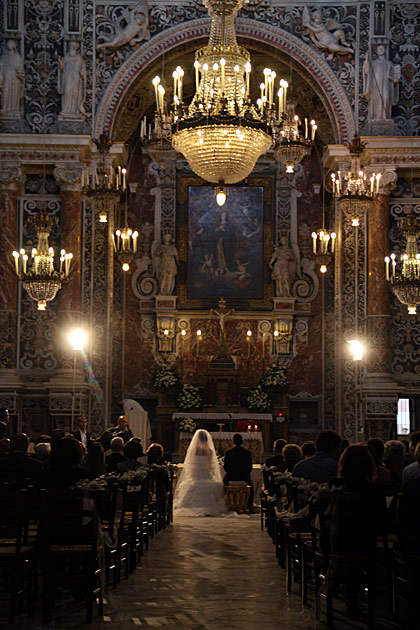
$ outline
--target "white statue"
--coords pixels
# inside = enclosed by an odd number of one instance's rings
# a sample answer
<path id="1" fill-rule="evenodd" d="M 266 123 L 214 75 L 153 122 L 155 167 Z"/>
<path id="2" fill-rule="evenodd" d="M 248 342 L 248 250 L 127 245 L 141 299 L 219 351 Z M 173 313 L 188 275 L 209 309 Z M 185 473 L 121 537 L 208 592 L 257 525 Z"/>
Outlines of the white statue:
<path id="1" fill-rule="evenodd" d="M 21 56 L 17 50 L 16 41 L 12 39 L 6 40 L 5 49 L 0 61 L 0 68 L 1 114 L 16 117 L 21 117 L 22 113 L 22 106 L 24 94 L 25 78 L 24 65 Z"/>
<path id="2" fill-rule="evenodd" d="M 61 116 L 72 116 L 85 117 L 85 112 L 84 106 L 86 89 L 86 71 L 85 64 L 79 52 L 78 42 L 74 41 L 70 41 L 68 47 L 68 51 L 63 59 L 59 59 L 58 76 L 58 91 L 62 98 L 62 103 Z"/>
<path id="3" fill-rule="evenodd" d="M 114 31 L 114 35 L 100 35 L 97 40 L 97 49 L 105 49 L 113 51 L 127 44 L 133 47 L 142 41 L 150 39 L 150 34 L 148 28 L 148 7 L 147 0 L 142 0 L 131 10 L 125 9 L 120 17 L 113 23 Z"/>
<path id="4" fill-rule="evenodd" d="M 178 252 L 173 242 L 172 236 L 169 234 L 164 234 L 162 244 L 158 246 L 154 255 L 154 264 L 156 276 L 159 284 L 160 295 L 172 295 L 175 285 L 175 280 L 178 268 Z"/>
<path id="5" fill-rule="evenodd" d="M 275 283 L 275 292 L 277 297 L 291 297 L 291 285 L 296 275 L 296 258 L 292 250 L 288 245 L 287 237 L 284 236 L 280 238 L 280 244 L 275 247 L 274 251 L 269 263 L 269 266 L 272 271 L 271 276 Z"/>
<path id="6" fill-rule="evenodd" d="M 322 11 L 318 9 L 313 12 L 311 17 L 307 7 L 305 6 L 303 10 L 302 21 L 304 27 L 308 29 L 310 37 L 313 42 L 318 48 L 328 50 L 331 54 L 331 58 L 334 53 L 346 54 L 354 52 L 350 45 L 346 42 L 345 35 L 341 25 L 336 21 L 331 18 L 327 18 L 324 24 L 324 19 Z"/>
<path id="7" fill-rule="evenodd" d="M 399 82 L 401 75 L 401 68 L 399 64 L 394 64 L 386 58 L 386 47 L 380 44 L 377 48 L 377 57 L 374 61 L 367 54 L 363 67 L 363 95 L 368 99 L 369 105 L 369 120 L 388 120 L 392 118 L 392 106 L 397 104 L 399 96 Z"/>

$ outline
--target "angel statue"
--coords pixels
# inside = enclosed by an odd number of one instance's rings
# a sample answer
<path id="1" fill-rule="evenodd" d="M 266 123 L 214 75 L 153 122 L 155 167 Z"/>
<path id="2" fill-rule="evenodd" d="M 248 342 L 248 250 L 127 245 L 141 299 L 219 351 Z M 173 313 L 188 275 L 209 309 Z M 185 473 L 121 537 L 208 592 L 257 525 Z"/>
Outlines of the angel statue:
<path id="1" fill-rule="evenodd" d="M 127 44 L 133 47 L 142 41 L 150 39 L 150 34 L 148 28 L 148 7 L 147 0 L 141 0 L 131 11 L 125 8 L 120 16 L 112 24 L 115 30 L 113 35 L 107 33 L 98 37 L 97 42 L 97 48 L 113 51 Z"/>
<path id="2" fill-rule="evenodd" d="M 311 17 L 307 7 L 305 6 L 303 10 L 302 22 L 304 27 L 308 30 L 312 41 L 319 49 L 326 49 L 331 53 L 329 57 L 331 59 L 334 53 L 340 53 L 342 54 L 355 52 L 346 41 L 344 32 L 339 22 L 331 18 L 327 18 L 324 24 L 324 19 L 322 11 L 318 9 L 313 12 Z"/>

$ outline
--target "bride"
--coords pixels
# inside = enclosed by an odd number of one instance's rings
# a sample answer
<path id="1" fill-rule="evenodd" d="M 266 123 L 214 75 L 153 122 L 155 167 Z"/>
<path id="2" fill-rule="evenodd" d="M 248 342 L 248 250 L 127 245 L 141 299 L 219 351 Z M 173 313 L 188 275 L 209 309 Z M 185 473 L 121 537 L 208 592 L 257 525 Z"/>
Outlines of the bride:
<path id="1" fill-rule="evenodd" d="M 217 458 L 212 436 L 206 430 L 197 430 L 194 435 L 187 451 L 181 476 L 175 490 L 174 499 L 174 506 L 175 514 L 181 516 L 217 516 L 227 513 L 224 495 L 224 490 L 222 474 Z"/>

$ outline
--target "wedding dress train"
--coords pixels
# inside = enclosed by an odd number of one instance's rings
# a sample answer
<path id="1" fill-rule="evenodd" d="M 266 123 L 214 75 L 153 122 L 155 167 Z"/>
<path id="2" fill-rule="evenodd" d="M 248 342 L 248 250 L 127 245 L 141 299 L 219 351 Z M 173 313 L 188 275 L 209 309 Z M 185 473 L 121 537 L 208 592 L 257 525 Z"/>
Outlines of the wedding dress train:
<path id="1" fill-rule="evenodd" d="M 175 516 L 219 516 L 227 513 L 222 476 L 211 436 L 207 431 L 201 430 L 196 432 L 187 452 L 182 473 L 175 490 L 174 501 Z"/>

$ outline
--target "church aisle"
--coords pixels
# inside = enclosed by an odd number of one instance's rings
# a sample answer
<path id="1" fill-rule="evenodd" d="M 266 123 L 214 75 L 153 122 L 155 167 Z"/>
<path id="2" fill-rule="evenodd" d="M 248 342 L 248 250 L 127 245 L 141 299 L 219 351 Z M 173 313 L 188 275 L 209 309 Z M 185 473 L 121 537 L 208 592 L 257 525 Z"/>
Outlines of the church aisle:
<path id="1" fill-rule="evenodd" d="M 272 543 L 266 532 L 260 530 L 260 518 L 257 514 L 249 517 L 232 515 L 226 518 L 175 518 L 174 524 L 164 530 L 153 540 L 141 563 L 129 579 L 121 582 L 117 590 L 108 594 L 104 619 L 94 618 L 91 627 L 106 630 L 133 630 L 137 628 L 162 628 L 166 630 L 313 630 L 326 629 L 326 624 L 314 621 L 312 606 L 302 607 L 295 585 L 293 594 L 286 591 L 286 574 L 277 564 Z M 84 605 L 77 609 L 62 609 L 59 602 L 54 613 L 54 624 L 48 625 L 40 624 L 38 614 L 32 622 L 27 618 L 22 624 L 22 616 L 14 626 L 18 630 L 46 630 L 52 627 L 56 630 L 79 630 L 84 625 Z M 348 620 L 337 612 L 334 620 L 336 630 L 366 629 L 367 625 Z M 378 620 L 377 630 L 396 629 L 395 625 Z"/>

